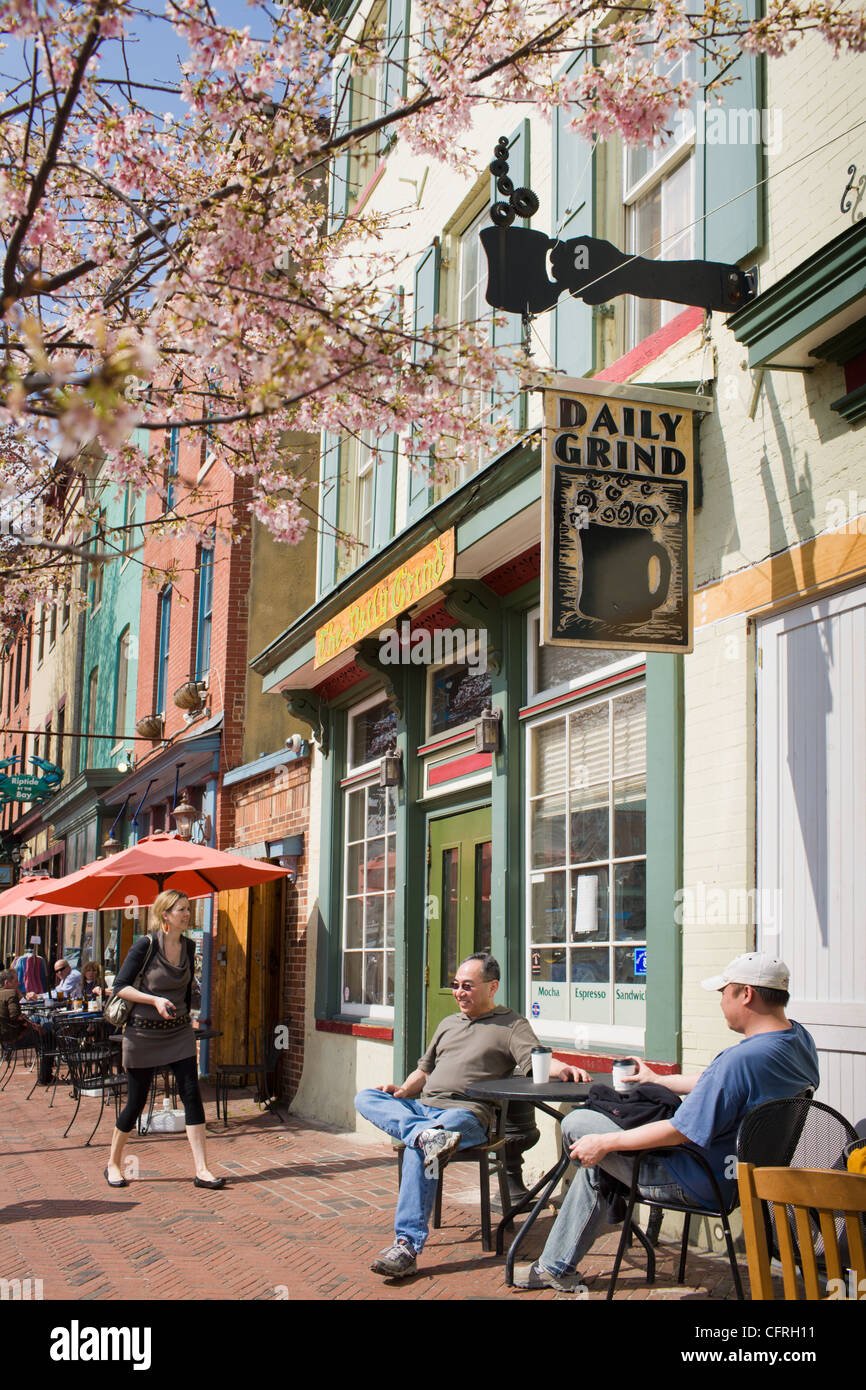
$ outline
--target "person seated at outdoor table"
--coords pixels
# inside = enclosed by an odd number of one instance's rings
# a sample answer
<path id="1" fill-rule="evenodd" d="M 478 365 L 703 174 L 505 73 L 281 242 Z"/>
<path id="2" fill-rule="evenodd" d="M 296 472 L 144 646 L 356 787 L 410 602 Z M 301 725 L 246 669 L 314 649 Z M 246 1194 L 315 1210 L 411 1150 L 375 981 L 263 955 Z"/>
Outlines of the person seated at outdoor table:
<path id="1" fill-rule="evenodd" d="M 67 1002 L 74 999 L 81 999 L 83 995 L 82 978 L 80 971 L 73 969 L 68 960 L 62 958 L 55 962 L 55 987 L 58 997 L 65 999 Z"/>
<path id="2" fill-rule="evenodd" d="M 17 1050 L 37 1045 L 42 1031 L 39 1026 L 25 1018 L 21 1009 L 18 980 L 15 970 L 8 969 L 0 972 L 0 1033 L 4 1047 L 12 1047 Z"/>
<path id="3" fill-rule="evenodd" d="M 199 1090 L 195 1038 L 189 1016 L 195 955 L 194 943 L 183 935 L 191 920 L 190 899 L 174 889 L 160 893 L 151 907 L 151 934 L 135 941 L 116 977 L 113 992 L 134 1005 L 123 1034 L 122 1062 L 128 1078 L 127 1102 L 116 1122 L 105 1177 L 110 1187 L 128 1186 L 122 1171 L 123 1153 L 128 1138 L 145 1106 L 155 1073 L 171 1065 L 184 1110 L 187 1136 L 195 1163 L 195 1187 L 224 1188 L 227 1179 L 214 1177 L 207 1164 L 205 1115 Z"/>
<path id="4" fill-rule="evenodd" d="M 106 989 L 103 970 L 96 960 L 88 960 L 82 966 L 82 983 L 83 997 L 86 1002 L 95 1001 L 101 1004 Z"/>
<path id="5" fill-rule="evenodd" d="M 360 1092 L 355 1099 L 356 1110 L 366 1119 L 405 1145 L 395 1224 L 395 1244 L 380 1253 L 370 1267 L 375 1274 L 398 1279 L 414 1273 L 427 1236 L 441 1166 L 457 1149 L 486 1144 L 492 1108 L 466 1096 L 465 1088 L 480 1082 L 531 1071 L 531 1051 L 539 1043 L 528 1021 L 518 1013 L 494 1003 L 500 980 L 500 966 L 492 956 L 480 951 L 468 957 L 460 966 L 452 987 L 459 1012 L 441 1022 L 416 1070 L 400 1085 L 389 1083 Z M 550 1076 L 566 1081 L 588 1081 L 587 1074 L 552 1058 Z"/>
<path id="6" fill-rule="evenodd" d="M 767 1101 L 793 1097 L 820 1083 L 815 1041 L 801 1025 L 786 1018 L 790 972 L 784 963 L 766 954 L 752 953 L 735 958 L 722 974 L 702 981 L 703 989 L 721 991 L 721 1009 L 729 1029 L 744 1036 L 742 1041 L 722 1051 L 702 1073 L 691 1075 L 661 1075 L 639 1062 L 630 1083 L 655 1083 L 686 1097 L 672 1118 L 624 1130 L 598 1111 L 586 1108 L 572 1112 L 562 1122 L 563 1145 L 580 1168 L 566 1194 L 540 1258 L 535 1263 L 514 1266 L 514 1287 L 520 1290 L 549 1288 L 569 1292 L 584 1288 L 577 1266 L 604 1226 L 607 1206 L 598 1189 L 597 1167 L 631 1187 L 634 1152 L 659 1149 L 659 1157 L 648 1157 L 641 1165 L 639 1191 L 660 1201 L 682 1201 L 711 1209 L 715 1199 L 706 1174 L 690 1156 L 689 1145 L 698 1150 L 709 1163 L 724 1198 L 732 1198 L 737 1182 L 730 1174 L 730 1156 L 736 1152 L 736 1133 L 746 1112 Z"/>

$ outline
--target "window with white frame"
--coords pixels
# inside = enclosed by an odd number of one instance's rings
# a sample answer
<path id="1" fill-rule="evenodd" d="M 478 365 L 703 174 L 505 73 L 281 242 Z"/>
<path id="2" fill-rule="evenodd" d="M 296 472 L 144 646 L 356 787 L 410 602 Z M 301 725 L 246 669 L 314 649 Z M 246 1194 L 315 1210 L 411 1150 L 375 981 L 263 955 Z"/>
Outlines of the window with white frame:
<path id="1" fill-rule="evenodd" d="M 573 691 L 573 697 L 529 721 L 526 728 L 527 996 L 535 1025 L 549 1037 L 634 1045 L 642 1044 L 645 1009 L 646 955 L 646 772 L 645 694 L 643 679 L 624 682 L 619 652 L 602 652 L 607 662 L 560 686 Z"/>
<path id="2" fill-rule="evenodd" d="M 489 203 L 488 186 L 485 182 L 484 194 L 473 200 L 471 209 L 445 233 L 445 253 L 442 264 L 447 276 L 447 288 L 440 300 L 457 322 L 483 328 L 492 335 L 493 310 L 486 300 L 487 264 L 479 235 L 482 228 L 489 220 Z M 466 481 L 484 464 L 486 455 L 480 451 L 474 457 L 465 459 L 461 464 L 449 464 L 441 455 L 438 460 L 442 479 L 435 487 L 434 496 L 437 501 Z M 493 408 L 494 398 L 490 390 L 465 390 L 464 397 L 466 411 L 475 420 L 481 419 Z"/>
<path id="3" fill-rule="evenodd" d="M 486 326 L 488 333 L 492 331 L 493 310 L 486 300 L 487 276 L 487 263 L 479 237 L 481 229 L 489 220 L 489 207 L 486 203 L 459 235 L 458 244 L 458 321 L 466 325 Z M 448 490 L 461 485 L 481 467 L 485 460 L 485 455 L 480 450 L 477 456 L 451 468 L 448 483 Z M 491 391 L 483 389 L 465 393 L 466 409 L 476 419 L 482 419 L 492 406 L 493 398 Z"/>
<path id="4" fill-rule="evenodd" d="M 352 72 L 351 83 L 351 125 L 357 127 L 381 116 L 386 108 L 386 81 L 387 67 L 382 55 L 386 18 L 386 5 L 383 0 L 379 0 L 372 7 L 363 31 L 358 58 Z M 350 199 L 354 200 L 362 193 L 377 170 L 385 135 L 379 131 L 366 137 L 351 148 L 349 159 Z"/>
<path id="5" fill-rule="evenodd" d="M 343 435 L 341 454 L 341 470 L 338 506 L 338 529 L 344 539 L 338 546 L 337 582 L 365 561 L 370 552 L 373 538 L 375 466 L 375 434 L 371 431 L 363 431 L 357 439 Z"/>
<path id="6" fill-rule="evenodd" d="M 349 712 L 348 776 L 344 781 L 343 907 L 341 1005 L 344 1013 L 391 1017 L 394 1003 L 394 916 L 396 849 L 396 790 L 378 785 L 379 759 L 395 747 L 396 718 L 387 700 L 379 693 Z"/>
<path id="7" fill-rule="evenodd" d="M 627 146 L 624 159 L 624 197 L 628 252 L 651 259 L 670 260 L 691 259 L 695 254 L 695 140 L 694 121 L 691 111 L 680 112 L 671 135 L 659 138 L 650 146 Z M 681 312 L 684 306 L 663 301 L 628 296 L 626 300 L 627 310 L 626 346 L 629 350 Z M 696 73 L 695 53 L 678 54 L 672 59 L 659 52 L 655 64 L 656 70 L 678 85 L 685 80 L 694 81 Z"/>
<path id="8" fill-rule="evenodd" d="M 446 658 L 442 663 L 432 666 L 428 673 L 427 716 L 427 737 L 433 738 L 470 728 L 483 712 L 492 706 L 492 679 L 486 663 L 486 653 L 475 640 L 467 644 L 463 630 L 446 629 L 432 633 L 432 648 L 435 661 L 438 644 Z M 457 660 L 448 660 L 451 655 Z"/>

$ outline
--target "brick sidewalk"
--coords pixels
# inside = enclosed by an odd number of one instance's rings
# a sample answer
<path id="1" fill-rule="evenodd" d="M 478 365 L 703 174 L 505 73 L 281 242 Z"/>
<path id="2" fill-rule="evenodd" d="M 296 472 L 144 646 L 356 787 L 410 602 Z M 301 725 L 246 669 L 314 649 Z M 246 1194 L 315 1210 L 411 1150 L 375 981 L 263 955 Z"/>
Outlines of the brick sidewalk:
<path id="1" fill-rule="evenodd" d="M 229 1129 L 216 1122 L 210 1093 L 205 1090 L 210 1168 L 231 1177 L 230 1189 L 218 1193 L 193 1188 L 190 1152 L 184 1135 L 133 1136 L 126 1153 L 138 1162 L 138 1178 L 126 1189 L 110 1191 L 103 1178 L 114 1113 L 107 1110 L 91 1147 L 84 1145 L 97 1114 L 97 1102 L 84 1100 L 68 1140 L 61 1137 L 73 1110 L 66 1088 L 58 1087 L 54 1108 L 48 1109 L 49 1093 L 39 1087 L 25 1100 L 33 1078 L 20 1067 L 0 1096 L 0 1181 L 4 1198 L 0 1228 L 0 1279 L 42 1279 L 45 1300 L 324 1299 L 359 1300 L 563 1300 L 571 1295 L 511 1292 L 504 1283 L 504 1259 L 482 1253 L 472 1164 L 452 1169 L 446 1177 L 442 1230 L 432 1232 L 416 1276 L 402 1283 L 385 1281 L 368 1271 L 371 1256 L 391 1242 L 396 1180 L 389 1142 L 374 1143 L 290 1116 L 286 1125 L 237 1094 L 231 1101 Z M 658 1285 L 647 1287 L 641 1255 L 625 1259 L 617 1300 L 720 1300 L 734 1297 L 727 1259 L 693 1253 L 688 1264 L 689 1287 L 675 1287 L 676 1249 L 665 1242 L 658 1251 Z M 582 1268 L 591 1300 L 602 1299 L 616 1241 L 612 1234 L 599 1243 Z M 528 1243 L 528 1257 L 539 1252 L 552 1218 L 540 1218 Z"/>

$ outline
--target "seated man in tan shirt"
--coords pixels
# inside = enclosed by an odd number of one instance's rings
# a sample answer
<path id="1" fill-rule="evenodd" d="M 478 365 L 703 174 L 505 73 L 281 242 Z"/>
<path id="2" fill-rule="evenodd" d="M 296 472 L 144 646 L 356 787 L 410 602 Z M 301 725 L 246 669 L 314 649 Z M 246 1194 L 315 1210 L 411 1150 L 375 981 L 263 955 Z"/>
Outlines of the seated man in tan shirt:
<path id="1" fill-rule="evenodd" d="M 373 1124 L 405 1144 L 401 1183 L 395 1219 L 395 1244 L 378 1255 L 371 1267 L 374 1273 L 400 1279 L 416 1271 L 418 1256 L 426 1240 L 441 1164 L 457 1149 L 486 1143 L 492 1109 L 465 1096 L 467 1086 L 531 1070 L 531 1051 L 538 1042 L 527 1020 L 510 1009 L 494 1005 L 500 978 L 499 964 L 491 955 L 479 952 L 465 959 L 452 986 L 459 1012 L 446 1018 L 437 1029 L 416 1070 L 400 1086 L 390 1083 L 358 1093 L 355 1108 Z M 584 1072 L 552 1059 L 551 1077 L 580 1081 L 589 1080 Z"/>

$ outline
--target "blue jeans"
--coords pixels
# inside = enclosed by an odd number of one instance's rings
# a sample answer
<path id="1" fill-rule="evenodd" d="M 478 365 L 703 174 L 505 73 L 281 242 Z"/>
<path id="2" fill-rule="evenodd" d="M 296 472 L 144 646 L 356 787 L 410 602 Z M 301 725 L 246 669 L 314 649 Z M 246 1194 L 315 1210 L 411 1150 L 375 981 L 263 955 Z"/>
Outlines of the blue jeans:
<path id="1" fill-rule="evenodd" d="M 439 1128 L 459 1132 L 462 1136 L 460 1148 L 472 1147 L 487 1142 L 487 1131 L 483 1124 L 471 1111 L 455 1108 L 440 1108 L 427 1106 L 414 1099 L 400 1099 L 376 1089 L 366 1089 L 355 1096 L 355 1107 L 359 1113 L 377 1127 L 404 1144 L 401 1182 L 395 1218 L 395 1239 L 407 1241 L 418 1254 L 426 1241 L 437 1189 L 438 1175 L 428 1174 L 425 1170 L 423 1153 L 416 1147 L 418 1137 L 424 1129 Z"/>
<path id="2" fill-rule="evenodd" d="M 544 1270 L 557 1277 L 575 1272 L 580 1260 L 589 1249 L 605 1225 L 606 1203 L 598 1196 L 596 1168 L 580 1168 L 574 1177 L 538 1262 Z M 647 1196 L 661 1200 L 690 1200 L 677 1185 L 661 1159 L 649 1158 L 642 1163 L 639 1190 Z M 567 1150 L 583 1135 L 620 1131 L 620 1127 L 605 1115 L 589 1109 L 578 1109 L 567 1115 L 562 1124 L 563 1145 Z M 633 1154 L 610 1154 L 601 1165 L 603 1169 L 630 1187 L 632 1178 Z"/>

